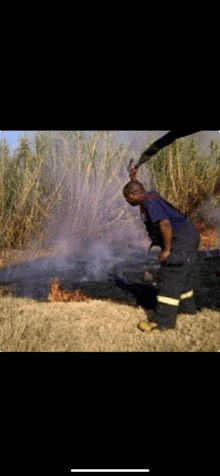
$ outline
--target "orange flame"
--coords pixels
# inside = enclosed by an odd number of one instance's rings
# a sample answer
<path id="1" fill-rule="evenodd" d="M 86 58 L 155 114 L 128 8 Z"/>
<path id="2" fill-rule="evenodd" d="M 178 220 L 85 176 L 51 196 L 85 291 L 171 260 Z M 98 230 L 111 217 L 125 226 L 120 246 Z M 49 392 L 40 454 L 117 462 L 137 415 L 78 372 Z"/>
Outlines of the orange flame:
<path id="1" fill-rule="evenodd" d="M 77 289 L 71 292 L 60 289 L 59 282 L 59 278 L 57 277 L 55 278 L 54 278 L 50 285 L 50 287 L 48 297 L 48 301 L 51 302 L 55 302 L 59 301 L 64 302 L 89 302 L 90 298 L 84 294 L 81 290 L 82 289 Z"/>

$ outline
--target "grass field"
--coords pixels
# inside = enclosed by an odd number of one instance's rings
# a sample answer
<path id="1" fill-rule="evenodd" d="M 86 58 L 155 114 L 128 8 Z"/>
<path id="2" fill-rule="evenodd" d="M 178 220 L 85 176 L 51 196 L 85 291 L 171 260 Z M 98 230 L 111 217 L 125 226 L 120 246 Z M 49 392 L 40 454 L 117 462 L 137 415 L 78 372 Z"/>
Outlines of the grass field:
<path id="1" fill-rule="evenodd" d="M 0 347 L 3 352 L 130 352 L 216 352 L 220 350 L 220 312 L 204 309 L 194 317 L 179 315 L 176 328 L 160 335 L 150 335 L 142 334 L 137 328 L 138 322 L 146 318 L 144 311 L 141 307 L 135 309 L 131 306 L 113 303 L 107 301 L 95 300 L 88 303 L 37 303 L 33 300 L 19 299 L 11 297 L 3 297 L 0 302 Z"/>
<path id="2" fill-rule="evenodd" d="M 146 319 L 146 314 L 143 307 L 137 305 L 136 300 L 125 294 L 121 296 L 118 288 L 108 288 L 108 284 L 102 289 L 101 283 L 95 283 L 96 290 L 89 293 L 91 298 L 88 302 L 39 302 L 35 299 L 16 297 L 10 294 L 10 287 L 1 286 L 0 309 L 0 350 L 4 352 L 216 352 L 220 350 L 220 299 L 219 292 L 220 278 L 216 273 L 220 263 L 220 259 L 204 260 L 200 258 L 197 271 L 195 291 L 199 309 L 196 316 L 182 315 L 178 316 L 176 329 L 157 335 L 147 335 L 142 333 L 137 329 L 137 325 L 140 320 Z"/>

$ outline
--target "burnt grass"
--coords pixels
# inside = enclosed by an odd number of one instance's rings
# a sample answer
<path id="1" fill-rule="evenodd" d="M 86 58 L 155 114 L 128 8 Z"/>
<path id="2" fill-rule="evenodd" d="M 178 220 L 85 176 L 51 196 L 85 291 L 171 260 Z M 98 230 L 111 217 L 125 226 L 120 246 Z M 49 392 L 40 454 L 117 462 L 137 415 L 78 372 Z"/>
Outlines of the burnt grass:
<path id="1" fill-rule="evenodd" d="M 60 288 L 70 292 L 79 289 L 91 299 L 108 300 L 119 303 L 127 304 L 136 307 L 140 306 L 147 310 L 154 308 L 156 301 L 156 297 L 157 291 L 156 286 L 143 279 L 144 271 L 150 269 L 158 267 L 155 257 L 148 264 L 143 256 L 143 252 L 136 250 L 131 256 L 131 260 L 125 263 L 108 268 L 108 272 L 97 280 L 91 277 L 86 281 L 81 281 L 85 273 L 86 262 L 82 260 L 74 263 L 74 268 L 69 260 L 68 266 L 61 266 L 57 267 L 56 259 L 52 257 L 44 268 L 44 258 L 39 258 L 29 263 L 29 261 L 0 269 L 0 287 L 3 294 L 7 294 L 7 286 L 13 284 L 15 289 L 14 294 L 15 297 L 31 298 L 39 302 L 47 302 L 50 284 L 57 275 L 60 279 Z M 205 308 L 220 311 L 220 250 L 213 250 L 211 251 L 199 251 L 194 273 L 194 290 L 198 312 Z"/>

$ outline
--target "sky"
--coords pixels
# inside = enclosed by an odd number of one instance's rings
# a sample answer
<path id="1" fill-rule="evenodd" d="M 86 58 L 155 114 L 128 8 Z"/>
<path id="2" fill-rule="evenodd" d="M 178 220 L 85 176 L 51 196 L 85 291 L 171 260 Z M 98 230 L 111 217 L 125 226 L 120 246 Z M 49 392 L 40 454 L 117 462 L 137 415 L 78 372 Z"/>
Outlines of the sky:
<path id="1" fill-rule="evenodd" d="M 133 149 L 141 153 L 145 150 L 145 146 L 148 140 L 150 132 L 153 132 L 156 139 L 163 136 L 167 131 L 117 131 L 116 136 L 118 140 L 126 141 L 130 141 L 130 151 L 133 147 Z M 18 140 L 20 136 L 25 135 L 27 136 L 30 144 L 30 146 L 34 145 L 34 135 L 39 131 L 16 131 L 0 131 L 0 140 L 5 138 L 10 146 L 10 153 L 13 153 L 18 146 Z M 194 137 L 197 143 L 198 149 L 206 153 L 209 149 L 210 140 L 214 139 L 218 142 L 220 147 L 220 131 L 203 131 L 188 137 Z M 89 135 L 90 135 L 90 131 L 84 131 Z"/>
<path id="2" fill-rule="evenodd" d="M 30 142 L 33 140 L 34 136 L 38 131 L 16 131 L 12 130 L 14 131 L 0 131 L 0 140 L 4 139 L 5 138 L 9 144 L 11 150 L 9 151 L 13 153 L 14 151 L 18 146 L 18 140 L 20 136 L 25 135 L 27 136 Z"/>

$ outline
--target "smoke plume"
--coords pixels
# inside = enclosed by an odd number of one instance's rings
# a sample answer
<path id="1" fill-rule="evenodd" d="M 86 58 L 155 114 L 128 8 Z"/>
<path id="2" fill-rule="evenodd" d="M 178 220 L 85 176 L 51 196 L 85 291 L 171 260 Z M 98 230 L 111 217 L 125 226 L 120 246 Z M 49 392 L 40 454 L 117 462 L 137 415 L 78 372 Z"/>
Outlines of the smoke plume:
<path id="1" fill-rule="evenodd" d="M 122 191 L 125 185 L 130 179 L 127 171 L 130 155 L 129 144 L 115 142 L 114 137 L 108 132 L 100 131 L 86 141 L 79 135 L 70 134 L 62 135 L 54 133 L 52 137 L 45 135 L 44 140 L 45 148 L 48 140 L 50 145 L 48 154 L 45 153 L 42 178 L 45 188 L 54 188 L 60 196 L 49 218 L 45 219 L 42 248 L 50 251 L 49 255 L 35 260 L 30 252 L 28 262 L 0 271 L 0 282 L 10 283 L 17 282 L 21 286 L 20 295 L 33 295 L 45 296 L 44 286 L 48 286 L 51 279 L 56 276 L 60 276 L 66 283 L 85 283 L 91 281 L 103 281 L 109 279 L 109 273 L 113 272 L 120 276 L 129 267 L 135 270 L 140 264 L 139 273 L 144 262 L 146 264 L 148 248 L 150 243 L 144 226 L 140 218 L 139 206 L 134 209 L 125 201 Z M 150 178 L 147 174 L 142 182 L 147 189 L 150 185 Z M 51 156 L 55 166 L 51 168 Z"/>

